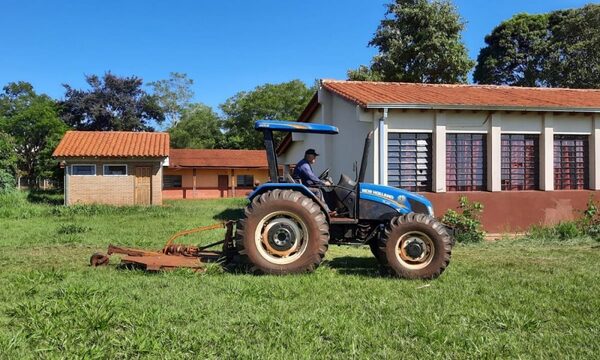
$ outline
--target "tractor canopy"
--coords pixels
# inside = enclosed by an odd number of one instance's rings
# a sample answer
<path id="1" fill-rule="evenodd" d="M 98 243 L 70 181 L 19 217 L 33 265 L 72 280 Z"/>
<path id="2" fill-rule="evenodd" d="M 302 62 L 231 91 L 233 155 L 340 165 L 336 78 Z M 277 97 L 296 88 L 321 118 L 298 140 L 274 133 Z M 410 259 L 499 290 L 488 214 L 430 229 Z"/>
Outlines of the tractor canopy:
<path id="1" fill-rule="evenodd" d="M 308 123 L 304 123 L 292 121 L 268 120 L 260 120 L 255 122 L 255 130 L 261 131 L 266 130 L 288 132 L 310 133 L 325 134 L 338 134 L 339 132 L 338 128 L 332 125 Z"/>

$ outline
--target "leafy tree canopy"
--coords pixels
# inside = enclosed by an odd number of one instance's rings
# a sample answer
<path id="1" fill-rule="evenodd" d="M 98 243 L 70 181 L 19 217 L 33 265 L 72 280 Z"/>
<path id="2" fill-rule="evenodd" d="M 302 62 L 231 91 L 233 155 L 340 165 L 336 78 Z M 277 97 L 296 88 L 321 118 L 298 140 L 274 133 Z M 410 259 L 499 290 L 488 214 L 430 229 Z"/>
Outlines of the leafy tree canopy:
<path id="1" fill-rule="evenodd" d="M 588 88 L 600 88 L 600 4 L 589 4 L 582 8 L 552 12 L 549 17 L 549 29 L 550 35 L 548 49 L 547 69 L 544 76 L 549 85 L 555 87 Z"/>
<path id="2" fill-rule="evenodd" d="M 17 156 L 15 151 L 15 147 L 14 139 L 9 135 L 3 132 L 0 132 L 0 193 L 8 191 L 15 188 L 16 183 L 15 181 L 15 177 L 17 169 Z"/>
<path id="3" fill-rule="evenodd" d="M 449 0 L 396 0 L 392 3 L 387 5 L 387 12 L 369 45 L 378 48 L 379 52 L 373 59 L 370 67 L 362 65 L 358 69 L 348 71 L 348 77 L 352 80 L 395 81 L 425 83 L 466 83 L 468 73 L 475 64 L 468 57 L 467 51 L 461 39 L 461 32 L 464 28 L 464 24 L 457 11 Z"/>
<path id="4" fill-rule="evenodd" d="M 120 77 L 108 72 L 101 78 L 95 75 L 86 75 L 86 81 L 91 88 L 87 90 L 75 89 L 65 83 L 65 99 L 62 103 L 62 117 L 67 124 L 79 130 L 94 130 L 143 131 L 153 130 L 149 123 L 153 121 L 159 124 L 165 120 L 165 111 L 161 108 L 158 97 L 147 93 L 142 88 L 142 79 L 134 76 L 128 77 Z"/>
<path id="5" fill-rule="evenodd" d="M 220 117 L 209 107 L 202 104 L 193 104 L 182 110 L 180 120 L 169 129 L 172 148 L 219 148 L 223 146 L 224 136 L 220 129 Z"/>
<path id="6" fill-rule="evenodd" d="M 486 47 L 482 48 L 478 57 L 478 63 L 474 73 L 474 80 L 479 83 L 488 84 L 499 84 L 521 86 L 539 86 L 585 88 L 600 88 L 600 5 L 590 4 L 581 8 L 557 11 L 539 15 L 520 14 L 498 25 L 486 39 Z"/>
<path id="7" fill-rule="evenodd" d="M 307 87 L 301 80 L 294 80 L 278 84 L 267 84 L 256 87 L 253 91 L 241 92 L 226 100 L 220 107 L 225 115 L 224 126 L 227 147 L 241 149 L 263 149 L 263 137 L 254 130 L 254 122 L 261 119 L 274 120 L 288 120 L 295 121 L 304 109 L 314 93 L 314 89 Z M 281 140 L 282 134 L 276 134 L 277 140 Z"/>
<path id="8" fill-rule="evenodd" d="M 546 55 L 546 48 L 548 40 L 548 16 L 545 14 L 537 15 L 519 14 L 502 23 L 493 30 L 491 34 L 485 37 L 486 46 L 480 52 L 477 65 L 474 72 L 474 80 L 479 83 L 488 84 L 505 84 L 519 86 L 538 86 L 545 85 L 542 76 Z"/>
<path id="9" fill-rule="evenodd" d="M 152 93 L 157 99 L 158 103 L 165 113 L 165 116 L 170 123 L 176 122 L 187 108 L 194 95 L 194 91 L 192 90 L 193 80 L 188 77 L 186 73 L 171 72 L 169 78 L 149 83 L 148 85 L 153 89 Z"/>
<path id="10" fill-rule="evenodd" d="M 56 161 L 51 159 L 52 152 L 68 127 L 59 117 L 57 104 L 46 95 L 39 95 L 35 93 L 32 86 L 26 83 L 11 83 L 4 87 L 4 91 L 0 96 L 0 108 L 3 112 L 1 121 L 2 131 L 10 135 L 14 142 L 14 149 L 18 159 L 18 168 L 31 180 L 41 177 L 52 177 L 57 166 Z"/>

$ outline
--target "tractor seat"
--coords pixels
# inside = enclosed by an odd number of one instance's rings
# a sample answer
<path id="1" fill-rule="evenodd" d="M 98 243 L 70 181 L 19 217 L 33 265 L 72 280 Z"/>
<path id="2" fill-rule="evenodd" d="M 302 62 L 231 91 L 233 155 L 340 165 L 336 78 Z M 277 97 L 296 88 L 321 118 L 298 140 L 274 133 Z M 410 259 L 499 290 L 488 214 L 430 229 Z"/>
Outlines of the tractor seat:
<path id="1" fill-rule="evenodd" d="M 295 180 L 288 172 L 285 176 L 286 182 L 289 183 L 299 183 L 300 181 Z"/>

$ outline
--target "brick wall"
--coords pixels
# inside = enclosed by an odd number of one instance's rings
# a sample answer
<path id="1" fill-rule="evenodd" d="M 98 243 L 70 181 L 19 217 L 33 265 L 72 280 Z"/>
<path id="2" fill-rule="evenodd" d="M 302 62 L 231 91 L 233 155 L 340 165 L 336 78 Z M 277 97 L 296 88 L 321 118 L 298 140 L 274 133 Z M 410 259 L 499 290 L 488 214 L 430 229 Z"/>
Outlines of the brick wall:
<path id="1" fill-rule="evenodd" d="M 119 205 L 134 205 L 134 176 L 104 176 L 98 175 L 96 176 L 69 176 L 69 183 L 68 205 L 75 204 L 88 204 L 93 203 Z"/>
<path id="2" fill-rule="evenodd" d="M 80 204 L 90 204 L 131 205 L 135 205 L 135 166 L 142 166 L 152 167 L 151 192 L 151 200 L 153 205 L 162 205 L 162 167 L 160 161 L 146 162 L 137 162 L 114 160 L 92 162 L 84 160 L 81 161 L 69 161 L 67 170 L 67 205 Z M 127 165 L 127 176 L 103 176 L 103 164 L 123 164 Z M 77 164 L 96 165 L 96 176 L 79 176 L 71 175 L 71 165 L 78 165 Z"/>
<path id="3" fill-rule="evenodd" d="M 162 191 L 163 199 L 199 199 L 220 198 L 233 197 L 232 190 L 220 190 L 217 188 L 196 188 L 195 192 L 193 188 L 167 188 Z M 250 188 L 236 188 L 235 197 L 246 197 L 253 190 Z"/>

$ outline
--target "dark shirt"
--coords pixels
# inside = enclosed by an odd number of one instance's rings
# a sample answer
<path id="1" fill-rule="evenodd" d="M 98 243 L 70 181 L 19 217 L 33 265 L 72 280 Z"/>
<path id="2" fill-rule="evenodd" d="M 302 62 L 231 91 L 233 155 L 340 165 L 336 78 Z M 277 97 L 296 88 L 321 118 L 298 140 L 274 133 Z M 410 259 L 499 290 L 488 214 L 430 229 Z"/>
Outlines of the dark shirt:
<path id="1" fill-rule="evenodd" d="M 324 185 L 324 182 L 317 177 L 314 173 L 310 164 L 305 158 L 299 162 L 297 164 L 294 170 L 293 175 L 293 179 L 300 179 L 302 183 L 306 186 L 319 186 Z"/>

